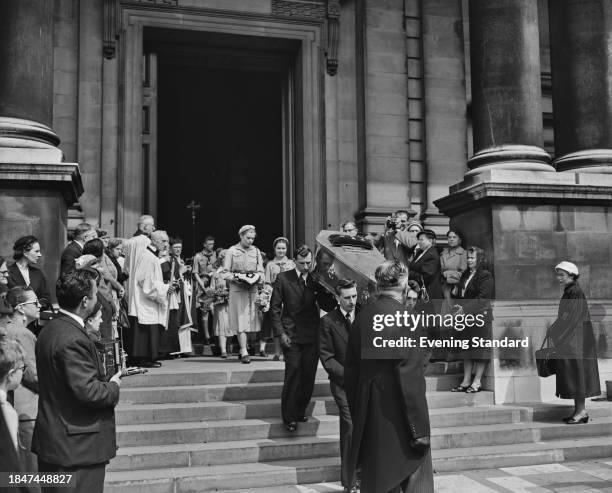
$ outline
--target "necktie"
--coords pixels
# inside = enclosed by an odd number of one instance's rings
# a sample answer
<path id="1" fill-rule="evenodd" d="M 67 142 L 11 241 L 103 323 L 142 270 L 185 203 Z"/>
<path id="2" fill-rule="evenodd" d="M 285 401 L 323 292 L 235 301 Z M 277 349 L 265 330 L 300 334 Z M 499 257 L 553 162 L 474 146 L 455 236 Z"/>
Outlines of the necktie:
<path id="1" fill-rule="evenodd" d="M 302 274 L 301 277 L 301 283 L 303 287 L 306 287 L 306 274 Z"/>
<path id="2" fill-rule="evenodd" d="M 346 323 L 347 327 L 350 327 L 351 325 L 351 312 L 347 312 L 345 316 Z"/>
<path id="3" fill-rule="evenodd" d="M 0 393 L 0 410 L 3 414 L 10 434 L 14 445 L 15 449 L 18 450 L 18 432 L 19 420 L 18 415 L 14 408 L 8 402 L 4 393 Z"/>

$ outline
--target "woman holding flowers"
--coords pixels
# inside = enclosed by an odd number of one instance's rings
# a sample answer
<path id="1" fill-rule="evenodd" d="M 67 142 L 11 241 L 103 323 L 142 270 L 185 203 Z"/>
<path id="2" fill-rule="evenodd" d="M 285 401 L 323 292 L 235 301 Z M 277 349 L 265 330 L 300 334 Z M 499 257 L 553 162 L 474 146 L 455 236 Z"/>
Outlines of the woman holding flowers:
<path id="1" fill-rule="evenodd" d="M 227 358 L 227 338 L 231 337 L 237 334 L 236 328 L 231 326 L 229 315 L 229 290 L 226 280 L 222 277 L 223 269 L 223 264 L 228 250 L 224 249 L 219 254 L 215 262 L 212 267 L 214 269 L 210 275 L 210 285 L 207 291 L 208 297 L 212 300 L 213 314 L 213 327 L 214 335 L 218 337 L 218 340 L 221 351 L 221 358 Z"/>

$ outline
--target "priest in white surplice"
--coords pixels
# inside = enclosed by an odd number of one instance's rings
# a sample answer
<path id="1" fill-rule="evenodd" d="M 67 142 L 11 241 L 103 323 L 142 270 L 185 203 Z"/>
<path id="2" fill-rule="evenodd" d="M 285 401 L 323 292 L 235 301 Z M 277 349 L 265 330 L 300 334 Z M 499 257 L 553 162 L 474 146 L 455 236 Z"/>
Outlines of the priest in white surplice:
<path id="1" fill-rule="evenodd" d="M 161 332 L 167 324 L 168 312 L 168 299 L 175 289 L 174 284 L 164 284 L 160 260 L 158 256 L 159 251 L 167 250 L 169 239 L 165 231 L 156 231 L 151 234 L 151 243 L 142 253 L 134 272 L 134 303 L 137 321 L 134 332 L 132 352 L 131 356 L 142 366 L 149 367 L 160 367 L 161 363 L 157 362 Z"/>

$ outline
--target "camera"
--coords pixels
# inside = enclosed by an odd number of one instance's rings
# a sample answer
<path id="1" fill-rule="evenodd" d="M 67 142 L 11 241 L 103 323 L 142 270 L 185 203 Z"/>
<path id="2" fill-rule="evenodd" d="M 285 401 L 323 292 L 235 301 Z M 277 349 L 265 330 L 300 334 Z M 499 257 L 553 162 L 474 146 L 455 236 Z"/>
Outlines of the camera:
<path id="1" fill-rule="evenodd" d="M 395 219 L 392 217 L 388 217 L 386 221 L 385 225 L 387 229 L 396 230 L 396 226 Z"/>

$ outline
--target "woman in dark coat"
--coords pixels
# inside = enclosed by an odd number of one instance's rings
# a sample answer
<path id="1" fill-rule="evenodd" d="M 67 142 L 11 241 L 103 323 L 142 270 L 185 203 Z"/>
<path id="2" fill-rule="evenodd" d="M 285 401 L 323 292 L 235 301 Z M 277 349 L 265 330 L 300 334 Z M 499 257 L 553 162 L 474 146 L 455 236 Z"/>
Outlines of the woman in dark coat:
<path id="1" fill-rule="evenodd" d="M 467 249 L 467 268 L 461 276 L 458 284 L 453 290 L 453 296 L 457 299 L 459 307 L 454 315 L 480 315 L 484 323 L 480 324 L 476 323 L 469 327 L 465 323 L 465 328 L 454 337 L 471 342 L 474 337 L 487 339 L 491 338 L 492 314 L 491 301 L 494 296 L 494 277 L 484 266 L 484 251 L 480 248 L 472 246 Z M 470 347 L 468 350 L 460 349 L 453 351 L 454 355 L 463 360 L 464 374 L 463 379 L 459 386 L 450 390 L 454 392 L 461 392 L 474 393 L 480 391 L 482 375 L 490 358 L 490 348 L 478 347 Z"/>
<path id="2" fill-rule="evenodd" d="M 47 286 L 47 282 L 43 273 L 37 266 L 42 256 L 40 245 L 36 237 L 30 235 L 19 238 L 13 246 L 15 263 L 8 267 L 8 289 L 18 286 L 30 286 L 34 291 L 44 309 L 51 307 L 51 297 Z"/>
<path id="3" fill-rule="evenodd" d="M 585 408 L 585 398 L 600 395 L 600 385 L 595 342 L 587 301 L 585 296 L 577 281 L 579 274 L 578 269 L 574 263 L 563 261 L 555 267 L 556 275 L 559 284 L 565 289 L 560 302 L 557 319 L 547 331 L 558 356 L 555 362 L 556 372 L 556 396 L 565 399 L 575 399 L 575 410 L 573 415 L 564 419 L 565 423 L 572 424 L 587 423 L 589 418 Z"/>

